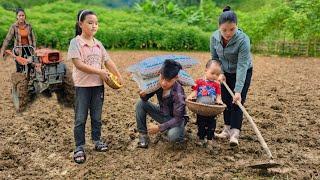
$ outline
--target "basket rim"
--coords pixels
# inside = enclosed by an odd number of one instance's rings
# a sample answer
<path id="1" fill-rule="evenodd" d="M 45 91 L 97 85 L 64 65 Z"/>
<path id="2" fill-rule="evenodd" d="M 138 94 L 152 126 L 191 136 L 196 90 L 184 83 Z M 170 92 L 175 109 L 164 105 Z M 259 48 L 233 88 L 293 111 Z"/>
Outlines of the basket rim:
<path id="1" fill-rule="evenodd" d="M 200 103 L 196 102 L 191 99 L 187 99 L 186 102 L 187 103 L 189 103 L 202 106 L 211 107 L 217 107 L 222 108 L 222 107 L 226 108 L 226 104 L 222 103 L 224 104 L 214 104 L 212 105 Z"/>

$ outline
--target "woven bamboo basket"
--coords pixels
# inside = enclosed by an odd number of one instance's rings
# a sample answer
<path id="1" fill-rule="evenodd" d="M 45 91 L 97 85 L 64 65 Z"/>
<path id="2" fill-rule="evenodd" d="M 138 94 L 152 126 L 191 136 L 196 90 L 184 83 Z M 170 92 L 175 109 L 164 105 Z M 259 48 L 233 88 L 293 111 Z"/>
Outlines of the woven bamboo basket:
<path id="1" fill-rule="evenodd" d="M 186 102 L 186 104 L 189 110 L 197 114 L 204 116 L 215 116 L 220 114 L 225 110 L 226 106 L 225 104 L 219 105 L 221 104 L 216 104 L 212 105 L 204 104 L 196 102 L 196 99 L 187 99 Z"/>
<path id="2" fill-rule="evenodd" d="M 105 82 L 108 86 L 114 89 L 118 89 L 122 87 L 121 83 L 120 85 L 119 82 L 118 83 L 117 78 L 111 73 L 109 73 L 109 77 Z"/>

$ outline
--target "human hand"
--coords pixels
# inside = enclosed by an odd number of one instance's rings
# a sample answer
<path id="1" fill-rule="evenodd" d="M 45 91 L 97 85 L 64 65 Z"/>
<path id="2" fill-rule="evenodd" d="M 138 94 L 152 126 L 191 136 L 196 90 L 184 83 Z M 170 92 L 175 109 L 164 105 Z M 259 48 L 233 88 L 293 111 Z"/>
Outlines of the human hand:
<path id="1" fill-rule="evenodd" d="M 193 90 L 191 93 L 190 95 L 189 93 L 189 97 L 188 95 L 187 100 L 189 100 L 196 99 L 197 95 L 197 91 Z M 194 86 L 195 86 L 195 85 L 194 84 Z"/>
<path id="2" fill-rule="evenodd" d="M 151 134 L 155 134 L 159 132 L 160 130 L 160 129 L 159 125 L 150 125 L 148 128 L 148 133 Z"/>
<path id="3" fill-rule="evenodd" d="M 121 85 L 123 85 L 124 81 L 121 75 L 119 76 L 117 76 L 118 83 Z"/>
<path id="4" fill-rule="evenodd" d="M 236 103 L 238 101 L 240 104 L 242 99 L 241 98 L 241 93 L 235 93 L 234 97 L 233 98 L 233 103 Z"/>
<path id="5" fill-rule="evenodd" d="M 191 94 L 186 98 L 189 100 L 195 99 L 196 97 Z"/>
<path id="6" fill-rule="evenodd" d="M 142 98 L 146 96 L 147 94 L 147 93 L 141 90 L 138 91 L 140 97 Z"/>
<path id="7" fill-rule="evenodd" d="M 100 78 L 104 81 L 107 81 L 109 78 L 109 72 L 108 72 L 104 69 L 100 69 L 99 74 Z"/>
<path id="8" fill-rule="evenodd" d="M 220 82 L 222 82 L 226 81 L 226 78 L 224 74 L 220 74 L 218 78 L 219 83 Z"/>
<path id="9" fill-rule="evenodd" d="M 216 103 L 222 105 L 223 103 L 223 101 L 221 100 L 217 100 Z"/>

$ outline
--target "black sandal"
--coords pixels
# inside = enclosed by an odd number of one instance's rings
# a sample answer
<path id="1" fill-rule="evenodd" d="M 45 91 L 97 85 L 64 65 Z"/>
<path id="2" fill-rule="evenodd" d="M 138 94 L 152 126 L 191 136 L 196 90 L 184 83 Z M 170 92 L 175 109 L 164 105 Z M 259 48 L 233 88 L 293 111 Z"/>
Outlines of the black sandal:
<path id="1" fill-rule="evenodd" d="M 108 145 L 105 143 L 101 141 L 98 141 L 95 145 L 95 150 L 99 152 L 104 152 L 108 150 Z"/>
<path id="2" fill-rule="evenodd" d="M 81 164 L 85 162 L 86 160 L 86 156 L 85 152 L 83 148 L 77 148 L 75 152 L 74 153 L 73 157 L 74 161 L 78 164 Z"/>

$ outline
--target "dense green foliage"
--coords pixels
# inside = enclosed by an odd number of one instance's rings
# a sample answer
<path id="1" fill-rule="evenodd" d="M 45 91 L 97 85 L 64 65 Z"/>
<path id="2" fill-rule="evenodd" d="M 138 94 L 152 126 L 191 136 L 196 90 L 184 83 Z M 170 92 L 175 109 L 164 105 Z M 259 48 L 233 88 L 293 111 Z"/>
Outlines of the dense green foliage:
<path id="1" fill-rule="evenodd" d="M 209 50 L 209 35 L 218 28 L 217 21 L 223 7 L 227 4 L 231 5 L 238 16 L 238 26 L 248 34 L 254 47 L 269 42 L 269 46 L 273 46 L 274 42 L 306 43 L 308 51 L 317 51 L 317 46 L 320 41 L 320 0 L 229 0 L 123 0 L 119 1 L 109 0 L 71 0 L 67 1 L 51 0 L 28 0 L 23 3 L 19 0 L 8 1 L 0 0 L 0 4 L 6 9 L 0 8 L 0 38 L 4 38 L 10 24 L 14 22 L 15 16 L 13 12 L 4 10 L 19 6 L 28 7 L 26 11 L 30 21 L 34 27 L 37 35 L 39 44 L 63 49 L 67 48 L 69 40 L 73 37 L 74 33 L 75 16 L 79 9 L 91 9 L 97 12 L 100 23 L 100 29 L 96 37 L 109 48 L 125 48 L 136 49 L 145 48 L 169 50 Z M 110 9 L 104 7 L 106 6 L 113 7 L 118 6 L 134 6 L 129 9 Z M 113 5 L 115 1 L 119 5 Z"/>
<path id="2" fill-rule="evenodd" d="M 319 29 L 320 23 L 320 0 L 312 0 L 308 1 L 300 0 L 275 1 L 251 0 L 238 0 L 234 1 L 220 0 L 201 0 L 197 6 L 191 6 L 186 8 L 173 3 L 173 1 L 167 0 L 160 0 L 156 1 L 150 0 L 144 0 L 143 2 L 135 6 L 136 11 L 145 13 L 146 14 L 155 14 L 161 16 L 166 16 L 174 19 L 179 22 L 185 22 L 191 25 L 195 25 L 207 32 L 217 29 L 217 21 L 223 6 L 227 2 L 232 2 L 238 9 L 233 8 L 238 15 L 239 27 L 249 34 L 253 42 L 259 43 L 257 42 L 264 40 L 280 40 L 284 39 L 293 40 L 297 40 L 320 39 L 320 33 Z"/>
<path id="3" fill-rule="evenodd" d="M 177 23 L 168 19 L 152 15 L 145 15 L 132 12 L 127 12 L 119 10 L 113 10 L 102 7 L 93 6 L 89 7 L 97 13 L 99 20 L 99 29 L 96 38 L 103 42 L 107 48 L 127 48 L 131 49 L 150 48 L 168 50 L 208 50 L 209 45 L 208 40 L 210 33 L 203 32 L 201 29 L 195 26 L 188 26 L 184 23 Z M 38 45 L 47 46 L 62 49 L 66 49 L 71 38 L 74 38 L 74 28 L 76 21 L 76 15 L 79 9 L 88 9 L 87 5 L 77 4 L 70 2 L 55 2 L 57 3 L 47 4 L 40 6 L 35 6 L 30 9 L 26 9 L 28 20 L 32 25 L 36 33 Z M 0 28 L 0 36 L 3 38 L 8 30 L 10 24 L 14 22 L 15 14 L 0 8 L 0 12 L 4 15 L 0 17 L 4 24 Z"/>
<path id="4" fill-rule="evenodd" d="M 140 1 L 138 0 L 70 0 L 75 3 L 79 3 L 89 5 L 96 5 L 110 7 L 130 7 L 134 5 L 136 3 Z M 28 8 L 37 5 L 41 5 L 46 3 L 50 3 L 58 1 L 65 1 L 63 0 L 13 0 L 7 1 L 9 0 L 0 0 L 0 5 L 5 8 L 5 9 L 10 10 L 14 9 L 18 7 Z"/>
<path id="5" fill-rule="evenodd" d="M 311 0 L 307 1 L 301 0 L 271 0 L 267 1 L 261 0 L 210 0 L 201 0 L 194 6 L 182 6 L 172 0 L 160 0 L 156 1 L 150 0 L 145 0 L 134 7 L 136 11 L 142 14 L 151 14 L 171 18 L 178 22 L 184 22 L 200 28 L 206 32 L 211 32 L 218 28 L 217 25 L 218 18 L 221 13 L 224 6 L 230 3 L 238 16 L 238 26 L 246 32 L 249 36 L 254 50 L 258 50 L 260 45 L 265 45 L 262 49 L 268 48 L 267 53 L 274 53 L 290 55 L 320 55 L 320 53 L 316 53 L 320 50 L 320 10 L 320 0 Z M 272 50 L 276 43 L 278 49 Z"/>

